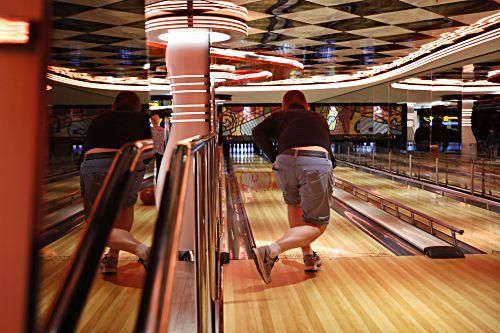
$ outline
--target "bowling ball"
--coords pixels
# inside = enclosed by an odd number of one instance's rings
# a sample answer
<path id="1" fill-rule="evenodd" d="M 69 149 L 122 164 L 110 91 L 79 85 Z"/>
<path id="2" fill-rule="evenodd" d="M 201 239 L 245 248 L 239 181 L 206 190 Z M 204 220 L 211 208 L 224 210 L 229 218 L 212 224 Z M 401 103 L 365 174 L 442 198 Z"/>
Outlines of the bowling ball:
<path id="1" fill-rule="evenodd" d="M 143 204 L 146 205 L 154 205 L 155 203 L 155 192 L 154 187 L 150 186 L 152 187 L 147 187 L 143 189 L 140 193 L 140 198 Z"/>

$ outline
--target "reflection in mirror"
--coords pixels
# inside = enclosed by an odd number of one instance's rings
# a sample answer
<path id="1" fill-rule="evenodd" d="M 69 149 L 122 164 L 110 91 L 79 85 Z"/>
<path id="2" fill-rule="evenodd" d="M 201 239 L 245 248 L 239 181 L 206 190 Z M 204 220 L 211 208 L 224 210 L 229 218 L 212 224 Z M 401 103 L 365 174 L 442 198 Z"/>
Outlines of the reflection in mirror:
<path id="1" fill-rule="evenodd" d="M 164 124 L 150 121 L 149 98 L 146 85 L 148 61 L 144 30 L 144 7 L 140 0 L 123 7 L 115 7 L 114 11 L 124 11 L 115 19 L 86 15 L 87 10 L 109 10 L 53 2 L 53 14 L 49 73 L 65 73 L 60 75 L 50 75 L 47 87 L 49 99 L 49 145 L 47 153 L 47 170 L 45 190 L 45 217 L 38 236 L 40 263 L 38 306 L 38 325 L 43 326 L 51 315 L 55 300 L 65 282 L 69 280 L 68 271 L 74 260 L 85 257 L 84 248 L 80 244 L 93 225 L 99 230 L 99 220 L 92 215 L 84 214 L 84 204 L 97 212 L 99 202 L 108 202 L 102 208 L 104 212 L 113 210 L 113 202 L 119 200 L 121 193 L 106 199 L 96 195 L 115 185 L 111 182 L 103 186 L 104 177 L 110 177 L 112 163 L 118 149 L 127 142 L 151 138 L 150 130 Z M 154 203 L 154 178 L 155 160 L 140 154 L 139 159 L 147 158 L 144 165 L 126 176 L 127 181 L 136 180 L 117 210 L 110 239 L 115 250 L 105 249 L 101 255 L 108 254 L 107 260 L 93 267 L 85 266 L 82 272 L 93 274 L 90 293 L 78 296 L 86 300 L 76 331 L 115 331 L 125 332 L 133 330 L 146 272 L 138 259 L 147 260 L 157 215 Z M 131 90 L 121 103 L 115 103 L 115 97 L 122 90 Z M 82 178 L 80 165 L 92 164 Z M 78 76 L 86 78 L 78 83 L 72 82 L 69 78 Z M 79 25 L 70 16 L 78 15 L 83 24 Z M 93 262 L 98 263 L 101 259 L 100 252 Z M 121 81 L 121 86 L 106 84 Z M 134 81 L 136 86 L 125 85 Z M 139 107 L 128 108 L 133 104 Z"/>
<path id="2" fill-rule="evenodd" d="M 466 190 L 471 193 L 494 198 L 498 197 L 499 182 L 496 161 L 498 154 L 498 131 L 500 127 L 498 111 L 498 95 L 500 91 L 500 85 L 498 81 L 499 57 L 493 54 L 479 59 L 459 62 L 397 81 L 391 84 L 391 94 L 397 95 L 396 91 L 406 92 L 407 114 L 407 141 L 406 146 L 408 167 L 403 172 L 411 177 Z M 396 157 L 392 156 L 392 167 L 397 161 Z M 392 172 L 402 172 L 393 169 Z"/>

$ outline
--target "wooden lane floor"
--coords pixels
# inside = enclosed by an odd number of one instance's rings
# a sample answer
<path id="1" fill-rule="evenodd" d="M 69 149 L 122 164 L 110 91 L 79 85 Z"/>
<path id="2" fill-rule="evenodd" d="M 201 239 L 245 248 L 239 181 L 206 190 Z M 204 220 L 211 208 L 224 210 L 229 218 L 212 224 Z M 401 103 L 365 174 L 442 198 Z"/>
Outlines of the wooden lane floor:
<path id="1" fill-rule="evenodd" d="M 87 302 L 78 327 L 78 332 L 132 332 L 135 324 L 136 313 L 139 305 L 145 273 L 143 266 L 137 262 L 137 256 L 121 251 L 119 263 L 118 274 L 113 276 L 103 276 L 99 273 L 96 274 Z M 41 259 L 38 309 L 40 321 L 45 317 L 59 286 L 62 282 L 71 257 L 75 250 L 83 230 L 81 227 L 42 249 L 40 253 Z M 138 202 L 135 212 L 135 220 L 132 232 L 137 239 L 149 245 L 152 243 L 152 238 L 156 216 L 156 208 L 152 206 L 145 206 Z"/>
<path id="2" fill-rule="evenodd" d="M 270 165 L 257 157 L 250 163 L 240 164 L 233 164 L 241 195 L 254 237 L 257 245 L 267 244 L 279 238 L 288 228 L 286 205 L 283 200 L 281 192 L 277 186 Z M 343 256 L 392 256 L 391 252 L 334 211 L 332 209 L 330 224 L 323 235 L 311 245 L 323 258 Z M 301 257 L 301 249 L 294 249 L 283 254 L 282 257 L 293 258 Z"/>
<path id="3" fill-rule="evenodd" d="M 453 225 L 464 230 L 464 235 L 458 235 L 459 239 L 485 252 L 490 253 L 494 251 L 500 251 L 500 214 L 467 204 L 424 190 L 409 186 L 378 176 L 344 167 L 337 167 L 334 172 L 335 176 L 350 182 L 363 188 L 372 191 L 389 199 L 393 199 L 449 224 Z"/>
<path id="4" fill-rule="evenodd" d="M 46 201 L 50 201 L 65 195 L 71 192 L 78 191 L 80 190 L 80 176 L 75 176 L 66 179 L 46 184 L 45 187 L 45 197 L 44 195 Z"/>
<path id="5" fill-rule="evenodd" d="M 498 332 L 500 325 L 500 255 L 472 255 L 462 259 L 430 259 L 424 256 L 374 257 L 342 257 L 326 260 L 318 273 L 305 273 L 300 261 L 296 259 L 284 259 L 278 262 L 272 272 L 272 281 L 270 285 L 264 285 L 251 260 L 232 261 L 224 269 L 224 324 L 226 333 L 292 332 L 296 333 L 309 332 L 466 332 Z"/>

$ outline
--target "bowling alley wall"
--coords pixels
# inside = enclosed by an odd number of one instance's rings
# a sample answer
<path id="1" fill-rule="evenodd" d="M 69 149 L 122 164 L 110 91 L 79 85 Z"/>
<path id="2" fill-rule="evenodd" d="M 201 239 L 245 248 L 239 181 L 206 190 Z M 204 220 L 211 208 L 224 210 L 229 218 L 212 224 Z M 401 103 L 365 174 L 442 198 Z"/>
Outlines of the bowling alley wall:
<path id="1" fill-rule="evenodd" d="M 331 135 L 403 135 L 405 119 L 406 119 L 406 104 L 401 104 L 313 104 L 311 106 L 312 110 L 321 114 L 327 120 Z M 273 105 L 230 105 L 222 107 L 222 123 L 224 136 L 250 136 L 253 128 L 272 113 L 280 110 L 282 105 L 277 104 Z"/>

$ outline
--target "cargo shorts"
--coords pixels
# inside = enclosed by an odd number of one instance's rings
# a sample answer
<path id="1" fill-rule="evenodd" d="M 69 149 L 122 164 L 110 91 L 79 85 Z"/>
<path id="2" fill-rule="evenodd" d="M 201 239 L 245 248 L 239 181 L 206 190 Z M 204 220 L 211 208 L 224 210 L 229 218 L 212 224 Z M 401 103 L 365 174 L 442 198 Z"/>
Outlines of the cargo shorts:
<path id="1" fill-rule="evenodd" d="M 88 160 L 84 159 L 80 168 L 80 186 L 83 199 L 84 209 L 84 213 L 86 218 L 89 216 L 91 209 L 98 195 L 100 189 L 113 162 L 114 158 L 104 158 Z M 141 163 L 140 163 L 138 172 L 133 175 L 134 179 L 133 180 L 134 184 L 132 190 L 126 196 L 124 204 L 126 208 L 136 204 L 138 198 L 138 194 L 145 172 L 145 166 Z"/>
<path id="2" fill-rule="evenodd" d="M 333 184 L 332 163 L 328 158 L 322 157 L 296 156 L 280 154 L 273 165 L 273 169 L 276 181 L 283 193 L 283 197 L 285 202 L 290 205 L 300 205 L 303 215 L 303 221 L 318 225 L 325 225 L 329 223 L 330 215 L 330 202 L 333 191 Z"/>

